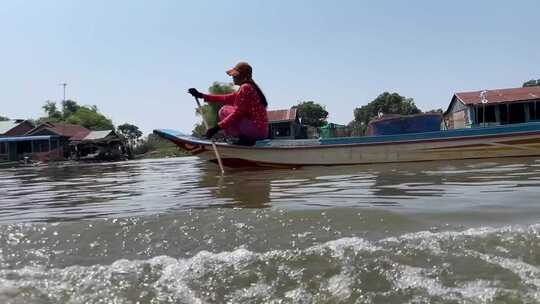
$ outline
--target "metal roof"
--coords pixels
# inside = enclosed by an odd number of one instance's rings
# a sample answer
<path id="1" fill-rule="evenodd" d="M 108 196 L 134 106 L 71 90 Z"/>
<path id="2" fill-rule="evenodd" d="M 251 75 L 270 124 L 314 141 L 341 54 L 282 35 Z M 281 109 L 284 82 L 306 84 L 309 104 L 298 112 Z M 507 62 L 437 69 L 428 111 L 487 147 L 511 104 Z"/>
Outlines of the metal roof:
<path id="1" fill-rule="evenodd" d="M 47 122 L 36 127 L 31 131 L 27 134 L 34 134 L 44 129 L 47 129 L 56 134 L 64 137 L 68 137 L 71 140 L 81 140 L 88 135 L 91 131 L 79 125 L 61 123 L 57 123 Z"/>
<path id="2" fill-rule="evenodd" d="M 268 121 L 271 122 L 292 121 L 296 120 L 297 114 L 297 109 L 295 108 L 290 108 L 292 109 L 278 110 L 272 110 L 267 112 L 268 116 Z"/>
<path id="3" fill-rule="evenodd" d="M 0 134 L 4 134 L 6 133 L 20 124 L 20 122 L 18 123 L 14 120 L 9 120 L 7 121 L 0 121 Z"/>
<path id="4" fill-rule="evenodd" d="M 82 139 L 85 140 L 96 140 L 105 138 L 111 134 L 112 132 L 113 134 L 113 130 L 106 130 L 104 131 L 91 131 L 87 136 Z"/>
<path id="5" fill-rule="evenodd" d="M 0 137 L 0 142 L 12 142 L 25 141 L 44 140 L 48 140 L 58 138 L 58 136 L 55 136 L 46 135 L 42 136 L 30 136 L 10 137 Z"/>
<path id="6" fill-rule="evenodd" d="M 486 90 L 485 96 L 488 104 L 523 101 L 536 100 L 540 100 L 540 86 L 535 86 L 531 87 L 514 88 L 504 89 Z M 482 103 L 481 96 L 482 91 L 474 91 L 472 92 L 468 92 L 454 93 L 458 100 L 467 105 L 480 104 Z"/>

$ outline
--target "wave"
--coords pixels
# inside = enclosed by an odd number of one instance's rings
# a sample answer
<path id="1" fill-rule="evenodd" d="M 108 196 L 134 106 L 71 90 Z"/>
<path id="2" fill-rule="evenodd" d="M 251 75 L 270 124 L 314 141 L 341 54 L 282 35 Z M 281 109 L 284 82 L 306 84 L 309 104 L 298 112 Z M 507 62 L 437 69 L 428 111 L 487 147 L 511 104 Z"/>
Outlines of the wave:
<path id="1" fill-rule="evenodd" d="M 61 268 L 49 268 L 46 264 L 16 268 L 1 268 L 0 273 L 0 303 L 97 303 L 101 301 L 113 303 L 338 303 L 404 303 L 433 302 L 451 303 L 532 302 L 540 301 L 540 271 L 537 253 L 540 246 L 540 224 L 524 226 L 485 227 L 454 231 L 422 231 L 374 240 L 357 237 L 344 237 L 301 249 L 278 249 L 259 252 L 242 247 L 229 251 L 217 252 L 201 251 L 189 258 L 176 258 L 168 256 L 158 256 L 144 260 L 119 259 L 108 265 L 72 266 Z"/>

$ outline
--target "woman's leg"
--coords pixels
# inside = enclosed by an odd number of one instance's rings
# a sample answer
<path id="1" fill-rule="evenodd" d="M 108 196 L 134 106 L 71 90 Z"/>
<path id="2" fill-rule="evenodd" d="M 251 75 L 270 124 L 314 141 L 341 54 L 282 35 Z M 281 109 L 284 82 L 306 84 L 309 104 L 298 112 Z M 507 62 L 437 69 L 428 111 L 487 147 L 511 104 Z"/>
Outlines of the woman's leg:
<path id="1" fill-rule="evenodd" d="M 231 114 L 232 114 L 236 107 L 228 105 L 223 105 L 220 109 L 218 113 L 219 119 L 219 121 L 221 121 Z M 227 136 L 234 137 L 238 137 L 240 133 L 240 132 L 237 125 L 231 125 L 230 127 L 224 130 L 225 135 Z"/>
<path id="2" fill-rule="evenodd" d="M 245 118 L 242 118 L 239 122 L 235 124 L 224 130 L 225 135 L 230 137 L 234 137 L 243 139 L 247 141 L 254 141 L 266 138 L 267 136 L 267 130 L 259 130 L 256 126 L 252 121 Z M 235 110 L 234 106 L 225 105 L 220 109 L 219 114 L 219 120 L 221 121 L 229 115 Z"/>

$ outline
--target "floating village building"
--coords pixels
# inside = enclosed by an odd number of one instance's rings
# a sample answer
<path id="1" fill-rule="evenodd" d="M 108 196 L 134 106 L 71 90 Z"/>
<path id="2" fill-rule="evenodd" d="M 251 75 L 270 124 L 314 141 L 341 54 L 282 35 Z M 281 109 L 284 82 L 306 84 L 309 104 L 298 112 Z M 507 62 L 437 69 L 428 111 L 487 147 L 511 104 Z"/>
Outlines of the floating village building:
<path id="1" fill-rule="evenodd" d="M 91 131 L 81 140 L 75 140 L 71 141 L 70 146 L 72 157 L 78 160 L 88 159 L 111 160 L 118 160 L 127 157 L 128 151 L 125 145 L 125 140 L 121 137 L 113 130 L 105 130 L 103 131 Z"/>
<path id="2" fill-rule="evenodd" d="M 33 122 L 26 120 L 18 119 L 20 120 L 14 120 L 0 121 L 0 137 L 19 136 L 25 134 L 34 128 Z"/>
<path id="3" fill-rule="evenodd" d="M 306 138 L 306 128 L 302 126 L 299 119 L 298 114 L 297 108 L 294 107 L 289 109 L 275 110 L 268 111 L 269 131 L 269 137 L 272 139 L 295 139 Z"/>
<path id="4" fill-rule="evenodd" d="M 443 129 L 455 129 L 520 123 L 524 123 L 534 121 L 540 121 L 540 86 L 518 88 L 502 89 L 479 91 L 455 93 L 452 98 L 449 107 L 443 115 Z"/>
<path id="5" fill-rule="evenodd" d="M 113 130 L 97 131 L 91 131 L 79 125 L 49 122 L 34 126 L 28 121 L 11 121 L 7 122 L 0 122 L 0 161 L 18 161 L 22 160 L 43 161 L 47 161 L 73 159 L 105 159 L 110 160 L 123 158 L 127 151 L 124 144 L 124 139 L 117 135 Z"/>

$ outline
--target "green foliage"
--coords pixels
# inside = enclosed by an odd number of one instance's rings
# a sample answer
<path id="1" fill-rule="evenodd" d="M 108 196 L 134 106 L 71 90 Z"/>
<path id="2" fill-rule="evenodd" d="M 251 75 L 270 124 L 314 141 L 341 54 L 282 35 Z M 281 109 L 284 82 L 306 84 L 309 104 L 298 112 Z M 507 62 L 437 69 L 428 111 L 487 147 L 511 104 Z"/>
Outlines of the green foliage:
<path id="1" fill-rule="evenodd" d="M 320 127 L 326 124 L 326 120 L 329 113 L 325 109 L 325 107 L 313 101 L 304 101 L 295 106 L 297 108 L 298 114 L 302 124 L 315 127 Z"/>
<path id="2" fill-rule="evenodd" d="M 55 102 L 50 101 L 46 101 L 45 105 L 42 107 L 45 112 L 47 116 L 44 118 L 46 121 L 55 122 L 61 122 L 63 119 L 63 114 L 59 111 Z"/>
<path id="3" fill-rule="evenodd" d="M 354 120 L 347 125 L 348 128 L 351 132 L 350 136 L 360 136 L 364 135 L 366 130 L 366 126 L 362 123 Z"/>
<path id="4" fill-rule="evenodd" d="M 118 126 L 118 133 L 128 140 L 133 147 L 134 144 L 143 134 L 138 127 L 132 124 L 126 123 L 123 124 Z"/>
<path id="5" fill-rule="evenodd" d="M 93 109 L 83 106 L 74 113 L 69 116 L 65 121 L 68 123 L 81 125 L 91 130 L 110 130 L 114 129 L 114 127 L 111 120 L 107 118 L 103 115 Z"/>
<path id="6" fill-rule="evenodd" d="M 177 156 L 187 156 L 188 153 L 180 149 L 175 145 L 169 141 L 161 138 L 153 134 L 149 134 L 147 138 L 143 140 L 141 144 L 137 145 L 133 150 L 133 155 L 144 155 L 145 158 L 174 157 Z"/>
<path id="7" fill-rule="evenodd" d="M 76 101 L 67 100 L 62 103 L 62 111 L 59 111 L 55 102 L 47 101 L 43 108 L 47 116 L 39 119 L 38 123 L 47 122 L 61 122 L 80 125 L 91 130 L 113 130 L 114 126 L 111 120 L 98 112 L 97 106 L 90 106 L 92 107 L 78 105 Z"/>
<path id="8" fill-rule="evenodd" d="M 68 118 L 75 113 L 81 108 L 75 101 L 71 100 L 65 100 L 63 101 L 62 102 L 62 116 L 64 120 Z"/>
<path id="9" fill-rule="evenodd" d="M 210 94 L 219 95 L 223 95 L 233 93 L 235 90 L 234 85 L 231 83 L 213 82 L 213 84 L 209 87 L 208 91 Z"/>
<path id="10" fill-rule="evenodd" d="M 358 128 L 352 132 L 356 134 L 364 134 L 368 124 L 371 120 L 379 115 L 379 113 L 388 114 L 393 114 L 408 115 L 421 113 L 420 109 L 417 108 L 412 98 L 407 98 L 396 93 L 392 93 L 384 92 L 368 104 L 354 110 L 354 122 L 349 124 L 351 127 Z"/>
<path id="11" fill-rule="evenodd" d="M 434 113 L 441 114 L 441 116 L 444 112 L 445 111 L 441 108 L 437 108 L 439 109 L 434 109 L 424 112 L 425 113 Z"/>
<path id="12" fill-rule="evenodd" d="M 196 109 L 196 114 L 206 120 L 210 127 L 217 125 L 218 121 L 218 115 L 219 109 L 224 105 L 216 103 L 209 103 L 201 106 L 202 112 Z M 214 82 L 208 89 L 209 93 L 215 95 L 223 95 L 232 93 L 235 91 L 233 83 L 228 83 Z M 206 128 L 203 121 L 195 125 L 192 134 L 195 136 L 200 137 L 204 136 L 206 132 Z"/>
<path id="13" fill-rule="evenodd" d="M 540 79 L 536 80 L 532 79 L 532 80 L 527 81 L 523 83 L 523 87 L 529 87 L 536 86 L 540 86 Z"/>
<path id="14" fill-rule="evenodd" d="M 7 117 L 5 117 L 0 115 L 0 121 L 6 121 L 11 120 Z"/>

